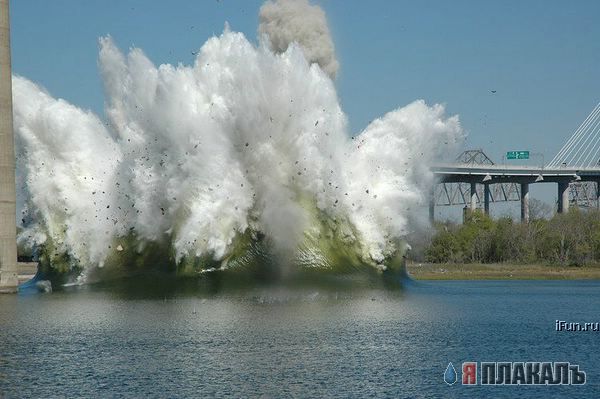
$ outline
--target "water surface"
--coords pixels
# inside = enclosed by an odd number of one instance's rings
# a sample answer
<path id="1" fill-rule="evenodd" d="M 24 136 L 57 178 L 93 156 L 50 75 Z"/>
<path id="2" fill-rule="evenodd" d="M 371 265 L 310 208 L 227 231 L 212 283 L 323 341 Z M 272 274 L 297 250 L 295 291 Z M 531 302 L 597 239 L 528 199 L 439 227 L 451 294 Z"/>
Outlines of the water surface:
<path id="1" fill-rule="evenodd" d="M 600 322 L 600 282 L 592 281 L 455 281 L 422 283 L 407 282 L 402 289 L 364 288 L 357 289 L 268 287 L 217 292 L 106 289 L 93 287 L 43 295 L 0 296 L 0 396 L 5 398 L 40 397 L 396 397 L 404 398 L 457 397 L 483 398 L 487 397 L 524 398 L 598 397 L 600 393 L 600 333 L 555 332 L 555 320 Z M 476 387 L 446 386 L 442 376 L 449 361 L 458 367 L 464 361 L 570 361 L 588 373 L 586 386 L 513 387 L 507 386 Z"/>

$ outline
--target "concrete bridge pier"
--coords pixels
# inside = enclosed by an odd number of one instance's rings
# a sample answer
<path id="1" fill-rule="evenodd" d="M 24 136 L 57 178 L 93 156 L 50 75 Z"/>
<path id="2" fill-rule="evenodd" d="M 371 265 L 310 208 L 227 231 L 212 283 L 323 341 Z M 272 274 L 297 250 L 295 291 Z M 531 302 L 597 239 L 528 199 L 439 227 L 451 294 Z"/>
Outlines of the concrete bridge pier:
<path id="1" fill-rule="evenodd" d="M 431 189 L 429 193 L 429 220 L 431 224 L 433 224 L 435 220 L 435 191 L 436 183 L 433 183 Z"/>
<path id="2" fill-rule="evenodd" d="M 470 185 L 470 206 L 469 208 L 471 212 L 472 212 L 476 211 L 477 207 L 477 201 L 476 182 L 471 182 Z"/>
<path id="3" fill-rule="evenodd" d="M 12 119 L 12 87 L 10 45 L 9 9 L 8 0 L 0 0 L 0 293 L 7 293 L 16 292 L 18 284 L 17 263 L 16 232 L 16 205 L 14 141 Z"/>
<path id="4" fill-rule="evenodd" d="M 529 184 L 527 183 L 521 183 L 521 222 L 524 223 L 528 223 L 529 221 Z"/>
<path id="5" fill-rule="evenodd" d="M 489 213 L 490 197 L 490 188 L 488 183 L 484 183 L 484 210 L 485 214 L 489 216 L 490 212 Z"/>
<path id="6" fill-rule="evenodd" d="M 563 181 L 558 183 L 558 213 L 567 213 L 569 209 L 569 181 Z"/>

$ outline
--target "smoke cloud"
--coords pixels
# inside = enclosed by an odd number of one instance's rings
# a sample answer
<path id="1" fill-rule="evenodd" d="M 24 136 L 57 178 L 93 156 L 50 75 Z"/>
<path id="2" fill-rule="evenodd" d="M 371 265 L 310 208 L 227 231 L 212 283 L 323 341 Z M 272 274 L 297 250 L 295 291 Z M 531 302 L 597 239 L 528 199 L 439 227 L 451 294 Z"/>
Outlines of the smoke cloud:
<path id="1" fill-rule="evenodd" d="M 317 63 L 330 77 L 335 78 L 339 65 L 335 55 L 334 45 L 328 27 L 325 14 L 319 6 L 309 4 L 308 0 L 278 0 L 274 1 L 268 1 L 261 7 L 259 15 L 260 19 L 259 32 L 267 38 L 268 44 L 273 51 L 279 53 L 285 52 L 292 43 L 298 43 L 309 63 Z"/>

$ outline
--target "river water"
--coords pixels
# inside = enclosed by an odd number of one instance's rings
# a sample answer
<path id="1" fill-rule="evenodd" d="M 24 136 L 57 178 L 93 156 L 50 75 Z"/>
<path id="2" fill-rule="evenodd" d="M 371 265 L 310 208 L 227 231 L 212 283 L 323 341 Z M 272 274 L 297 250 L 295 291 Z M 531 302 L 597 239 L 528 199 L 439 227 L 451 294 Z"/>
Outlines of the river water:
<path id="1" fill-rule="evenodd" d="M 600 397 L 600 332 L 556 332 L 555 321 L 600 322 L 600 281 L 521 281 L 405 282 L 400 290 L 380 287 L 353 289 L 316 288 L 286 289 L 277 286 L 212 292 L 202 289 L 194 291 L 89 287 L 49 294 L 0 296 L 0 398 L 49 397 L 126 397 L 165 398 L 188 397 L 392 397 L 404 398 L 463 397 L 531 398 Z M 588 373 L 584 386 L 463 386 L 459 382 L 449 387 L 443 380 L 443 373 L 450 361 L 459 369 L 463 361 L 568 361 Z"/>

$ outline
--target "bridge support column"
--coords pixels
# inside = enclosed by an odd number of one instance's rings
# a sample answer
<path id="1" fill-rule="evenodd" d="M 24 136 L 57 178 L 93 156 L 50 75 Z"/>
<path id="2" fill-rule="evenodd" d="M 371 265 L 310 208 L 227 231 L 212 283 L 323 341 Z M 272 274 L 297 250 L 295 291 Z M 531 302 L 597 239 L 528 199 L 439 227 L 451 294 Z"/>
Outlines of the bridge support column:
<path id="1" fill-rule="evenodd" d="M 484 208 L 485 214 L 489 216 L 489 211 L 490 193 L 490 189 L 489 184 L 484 184 Z"/>
<path id="2" fill-rule="evenodd" d="M 9 5 L 7 0 L 0 0 L 0 293 L 7 292 L 16 292 L 18 283 L 17 268 L 16 227 L 15 163 L 14 142 L 12 119 L 12 88 L 10 50 Z"/>
<path id="3" fill-rule="evenodd" d="M 567 213 L 569 209 L 569 182 L 558 182 L 558 213 Z"/>
<path id="4" fill-rule="evenodd" d="M 528 223 L 529 221 L 529 184 L 527 183 L 522 183 L 521 186 L 521 222 L 524 223 Z"/>
<path id="5" fill-rule="evenodd" d="M 431 224 L 433 224 L 435 220 L 435 184 L 437 183 L 433 183 L 432 187 L 429 194 L 429 220 Z"/>
<path id="6" fill-rule="evenodd" d="M 470 187 L 470 206 L 469 210 L 472 212 L 476 211 L 477 203 L 476 183 L 475 182 L 471 182 Z"/>

